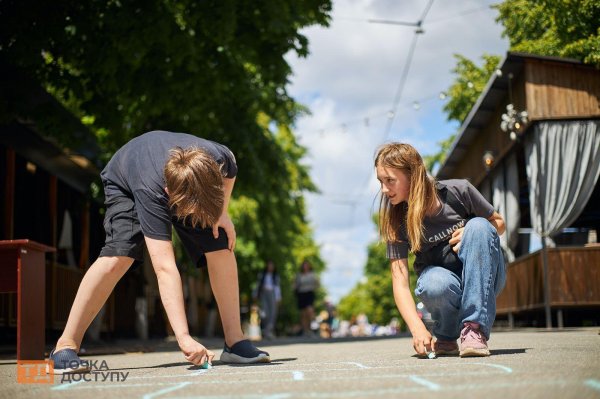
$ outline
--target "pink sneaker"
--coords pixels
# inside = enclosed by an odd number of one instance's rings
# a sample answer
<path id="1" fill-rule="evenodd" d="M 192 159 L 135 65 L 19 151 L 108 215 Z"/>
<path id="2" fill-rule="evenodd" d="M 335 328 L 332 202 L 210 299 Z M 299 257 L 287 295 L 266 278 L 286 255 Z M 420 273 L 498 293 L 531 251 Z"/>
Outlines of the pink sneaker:
<path id="1" fill-rule="evenodd" d="M 479 324 L 474 322 L 465 322 L 464 327 L 461 332 L 460 341 L 460 357 L 474 357 L 491 356 L 487 345 L 487 340 L 483 334 L 479 329 Z"/>
<path id="2" fill-rule="evenodd" d="M 459 355 L 459 351 L 458 344 L 454 341 L 450 341 L 437 339 L 434 344 L 434 351 L 437 356 L 454 356 Z"/>

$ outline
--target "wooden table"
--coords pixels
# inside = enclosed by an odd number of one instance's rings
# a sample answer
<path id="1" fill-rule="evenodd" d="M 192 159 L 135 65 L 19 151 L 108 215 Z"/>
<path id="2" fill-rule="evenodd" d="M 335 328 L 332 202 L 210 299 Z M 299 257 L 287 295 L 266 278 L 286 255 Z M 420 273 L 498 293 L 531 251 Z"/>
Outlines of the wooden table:
<path id="1" fill-rule="evenodd" d="M 45 252 L 56 252 L 56 249 L 27 239 L 17 240 L 0 240 L 0 293 L 17 292 L 17 360 L 44 360 L 45 336 Z"/>

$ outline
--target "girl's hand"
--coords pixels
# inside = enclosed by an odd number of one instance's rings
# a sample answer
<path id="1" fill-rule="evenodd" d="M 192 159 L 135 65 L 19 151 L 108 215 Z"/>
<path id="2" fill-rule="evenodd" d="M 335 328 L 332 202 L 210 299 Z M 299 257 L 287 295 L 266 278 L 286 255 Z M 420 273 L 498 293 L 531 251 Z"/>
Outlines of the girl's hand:
<path id="1" fill-rule="evenodd" d="M 464 229 L 464 227 L 459 229 L 458 229 L 453 232 L 452 237 L 449 241 L 449 244 L 452 245 L 452 248 L 454 252 L 458 253 L 460 246 Z"/>
<path id="2" fill-rule="evenodd" d="M 432 337 L 428 330 L 424 327 L 413 333 L 413 346 L 415 350 L 418 354 L 422 356 L 426 356 L 428 351 L 429 353 L 432 349 Z"/>

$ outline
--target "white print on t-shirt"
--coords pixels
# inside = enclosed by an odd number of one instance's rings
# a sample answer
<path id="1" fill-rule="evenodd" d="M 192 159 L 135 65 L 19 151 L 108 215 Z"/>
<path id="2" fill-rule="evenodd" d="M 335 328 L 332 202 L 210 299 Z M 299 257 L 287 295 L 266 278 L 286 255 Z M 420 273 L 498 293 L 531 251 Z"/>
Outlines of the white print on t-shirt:
<path id="1" fill-rule="evenodd" d="M 433 243 L 446 240 L 451 236 L 453 232 L 465 226 L 465 220 L 461 220 L 461 221 L 455 224 L 443 231 L 428 238 L 428 242 Z"/>

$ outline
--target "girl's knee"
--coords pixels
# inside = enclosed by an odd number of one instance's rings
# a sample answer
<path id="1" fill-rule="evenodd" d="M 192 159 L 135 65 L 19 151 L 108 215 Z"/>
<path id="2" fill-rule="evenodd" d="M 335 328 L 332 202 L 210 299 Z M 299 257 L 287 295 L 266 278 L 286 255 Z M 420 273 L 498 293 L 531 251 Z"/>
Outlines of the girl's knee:
<path id="1" fill-rule="evenodd" d="M 455 279 L 449 271 L 438 267 L 434 267 L 425 270 L 418 279 L 415 291 L 415 295 L 419 297 L 426 305 L 446 301 L 458 294 L 454 286 L 456 285 Z"/>
<path id="2" fill-rule="evenodd" d="M 469 220 L 465 227 L 465 234 L 471 233 L 477 236 L 496 233 L 496 230 L 492 224 L 486 219 L 482 217 L 476 217 Z"/>

